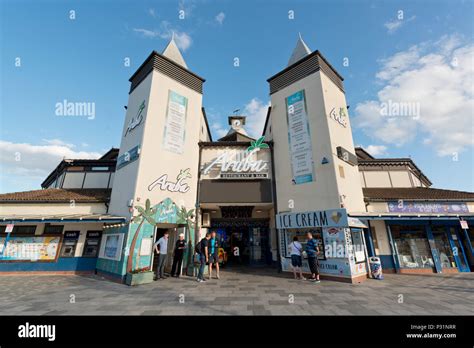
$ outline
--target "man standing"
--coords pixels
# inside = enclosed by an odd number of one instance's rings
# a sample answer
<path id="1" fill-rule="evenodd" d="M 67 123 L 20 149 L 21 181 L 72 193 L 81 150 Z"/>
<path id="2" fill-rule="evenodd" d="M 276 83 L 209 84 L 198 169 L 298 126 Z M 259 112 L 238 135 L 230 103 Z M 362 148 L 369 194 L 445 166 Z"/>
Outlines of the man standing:
<path id="1" fill-rule="evenodd" d="M 204 271 L 206 263 L 209 261 L 209 245 L 210 233 L 208 232 L 205 237 L 199 243 L 197 250 L 199 254 L 199 258 L 200 264 L 199 272 L 197 277 L 197 281 L 199 282 L 203 282 L 205 281 L 204 276 Z"/>
<path id="2" fill-rule="evenodd" d="M 318 245 L 316 241 L 313 237 L 311 232 L 307 232 L 307 236 L 306 251 L 308 262 L 310 269 L 311 273 L 311 277 L 309 280 L 313 281 L 317 283 L 320 283 L 319 267 L 318 256 L 319 249 Z"/>
<path id="3" fill-rule="evenodd" d="M 168 231 L 165 231 L 164 235 L 155 243 L 155 248 L 156 252 L 158 255 L 158 262 L 155 280 L 164 279 L 168 278 L 164 276 L 164 267 L 166 262 L 167 256 L 168 241 L 169 233 Z"/>
<path id="4" fill-rule="evenodd" d="M 186 247 L 186 242 L 184 239 L 184 233 L 180 233 L 179 238 L 176 242 L 172 267 L 171 274 L 172 277 L 179 277 L 181 274 L 181 269 L 184 251 Z"/>
<path id="5" fill-rule="evenodd" d="M 211 233 L 211 237 L 209 241 L 209 250 L 210 248 L 209 257 L 209 279 L 213 278 L 212 277 L 212 268 L 214 264 L 216 268 L 216 278 L 219 279 L 219 268 L 218 249 L 219 247 L 217 238 L 216 237 L 216 233 L 217 232 L 213 231 Z"/>

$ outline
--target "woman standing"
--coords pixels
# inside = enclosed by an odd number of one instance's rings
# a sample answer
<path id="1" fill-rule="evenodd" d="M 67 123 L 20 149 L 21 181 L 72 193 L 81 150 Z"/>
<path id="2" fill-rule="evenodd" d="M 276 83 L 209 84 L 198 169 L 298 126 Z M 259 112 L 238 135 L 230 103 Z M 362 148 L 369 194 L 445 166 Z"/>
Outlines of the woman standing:
<path id="1" fill-rule="evenodd" d="M 176 242 L 174 251 L 174 255 L 171 273 L 172 278 L 173 277 L 179 277 L 181 274 L 182 261 L 183 259 L 184 251 L 186 247 L 186 242 L 184 239 L 184 233 L 180 233 L 179 238 Z"/>
<path id="2" fill-rule="evenodd" d="M 298 236 L 295 236 L 292 243 L 288 245 L 291 257 L 291 262 L 295 279 L 298 279 L 297 272 L 298 270 L 300 277 L 300 279 L 304 280 L 305 279 L 302 274 L 302 254 L 303 248 L 301 244 L 298 240 Z"/>

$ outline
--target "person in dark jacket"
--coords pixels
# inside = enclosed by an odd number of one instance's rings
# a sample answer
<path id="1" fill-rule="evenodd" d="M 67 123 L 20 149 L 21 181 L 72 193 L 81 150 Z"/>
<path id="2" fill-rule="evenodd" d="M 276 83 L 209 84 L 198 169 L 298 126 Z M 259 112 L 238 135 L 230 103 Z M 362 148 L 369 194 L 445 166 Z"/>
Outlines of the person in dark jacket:
<path id="1" fill-rule="evenodd" d="M 210 237 L 210 233 L 207 233 L 205 237 L 199 243 L 199 259 L 200 263 L 199 272 L 197 277 L 197 281 L 199 282 L 203 282 L 205 281 L 204 276 L 204 271 L 206 264 L 209 260 L 209 250 L 208 245 Z"/>
<path id="2" fill-rule="evenodd" d="M 219 253 L 218 248 L 219 250 L 219 245 L 216 232 L 212 230 L 211 235 L 211 237 L 208 244 L 209 250 L 209 279 L 213 278 L 212 277 L 212 271 L 213 265 L 215 265 L 216 271 L 216 278 L 220 280 L 219 273 Z"/>
<path id="3" fill-rule="evenodd" d="M 186 248 L 186 242 L 184 238 L 184 233 L 180 233 L 179 238 L 176 242 L 174 252 L 173 262 L 172 266 L 171 275 L 173 277 L 179 277 L 181 274 L 181 270 L 184 252 Z"/>

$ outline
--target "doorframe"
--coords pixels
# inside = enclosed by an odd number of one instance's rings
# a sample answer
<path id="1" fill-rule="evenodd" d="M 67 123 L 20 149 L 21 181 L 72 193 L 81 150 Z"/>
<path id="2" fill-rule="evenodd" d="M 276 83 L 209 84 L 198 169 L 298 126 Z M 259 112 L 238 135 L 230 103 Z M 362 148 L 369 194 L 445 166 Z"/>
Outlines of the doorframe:
<path id="1" fill-rule="evenodd" d="M 465 254 L 464 248 L 461 241 L 459 231 L 460 228 L 457 226 L 446 226 L 445 228 L 453 253 L 453 255 L 456 261 L 457 267 L 459 272 L 470 272 L 470 269 L 469 264 L 467 258 Z M 453 228 L 460 248 L 456 254 L 455 249 L 456 248 L 458 247 L 454 244 L 454 240 L 452 239 L 452 235 L 450 232 L 450 228 Z M 460 261 L 460 255 L 461 253 L 465 264 L 465 269 L 462 265 Z"/>

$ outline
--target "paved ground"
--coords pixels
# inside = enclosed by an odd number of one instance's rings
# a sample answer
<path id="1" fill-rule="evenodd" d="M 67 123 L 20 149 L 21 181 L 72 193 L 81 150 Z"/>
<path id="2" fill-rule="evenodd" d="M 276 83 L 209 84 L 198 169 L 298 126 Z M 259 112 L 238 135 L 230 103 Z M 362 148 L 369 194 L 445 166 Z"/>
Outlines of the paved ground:
<path id="1" fill-rule="evenodd" d="M 325 280 L 319 284 L 291 279 L 272 270 L 239 269 L 221 272 L 221 280 L 213 280 L 198 284 L 194 279 L 186 277 L 180 279 L 170 278 L 150 284 L 133 287 L 113 283 L 96 276 L 0 276 L 0 315 L 60 315 L 64 314 L 81 315 L 207 315 L 211 314 L 226 315 L 284 315 L 288 314 L 309 315 L 434 315 L 474 315 L 474 273 L 447 275 L 386 275 L 383 281 L 370 280 L 356 285 Z M 75 303 L 69 301 L 74 297 Z"/>

